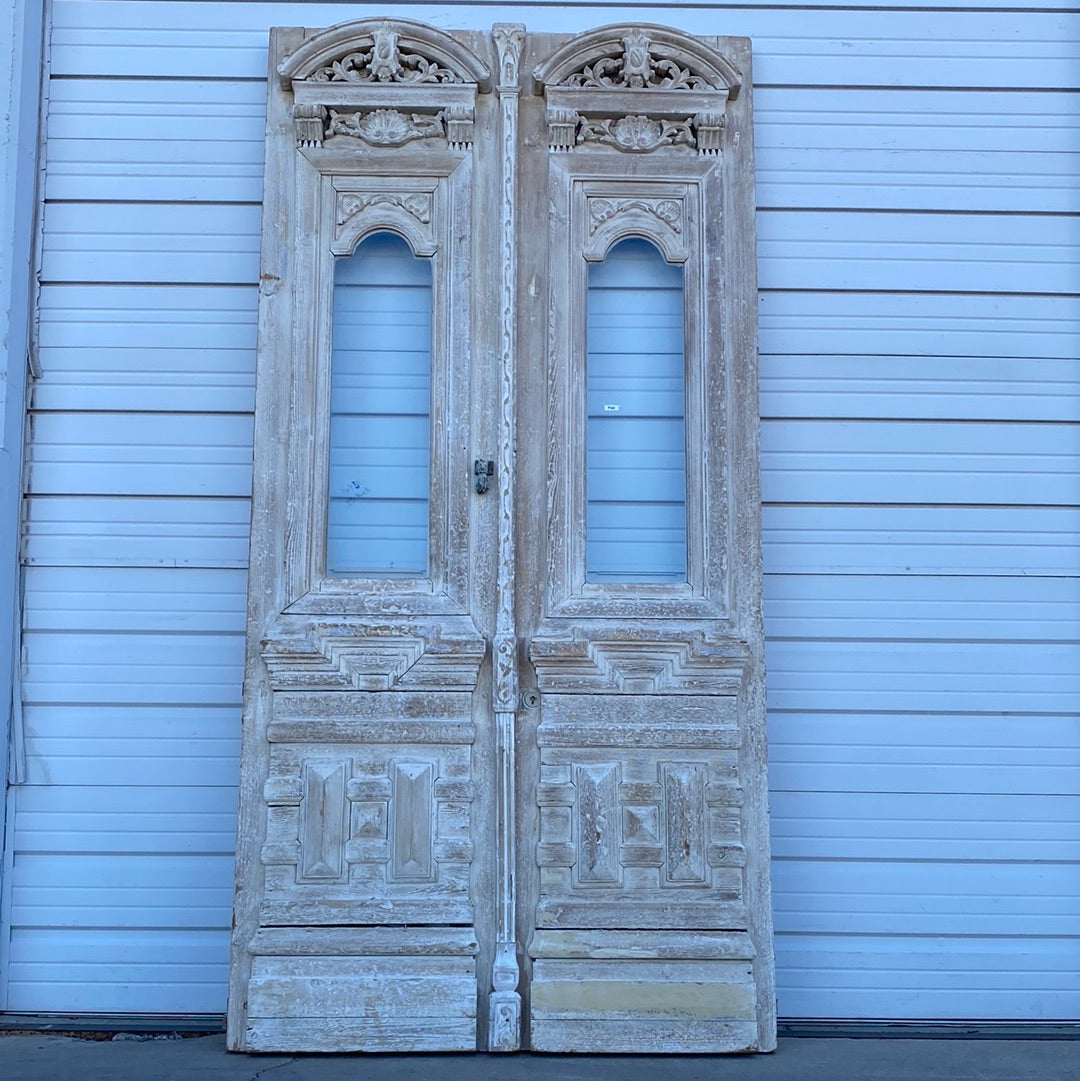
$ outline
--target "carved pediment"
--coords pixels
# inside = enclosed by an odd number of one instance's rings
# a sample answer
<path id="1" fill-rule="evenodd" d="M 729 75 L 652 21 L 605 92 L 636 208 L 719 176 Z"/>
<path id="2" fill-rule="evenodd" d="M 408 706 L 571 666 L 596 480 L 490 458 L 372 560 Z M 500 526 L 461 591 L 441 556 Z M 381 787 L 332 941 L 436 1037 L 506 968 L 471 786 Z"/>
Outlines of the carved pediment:
<path id="1" fill-rule="evenodd" d="M 472 83 L 485 93 L 490 87 L 490 75 L 485 65 L 466 47 L 444 32 L 410 20 L 370 19 L 339 24 L 311 37 L 279 65 L 278 71 L 284 87 L 295 86 L 295 81 L 334 82 L 357 84 L 439 85 Z"/>
<path id="2" fill-rule="evenodd" d="M 662 26 L 608 26 L 573 39 L 533 72 L 537 91 L 544 94 L 548 107 L 549 146 L 556 151 L 590 143 L 628 153 L 648 153 L 667 148 L 692 148 L 703 154 L 719 153 L 726 101 L 737 98 L 743 76 L 727 59 L 699 40 Z"/>
<path id="3" fill-rule="evenodd" d="M 725 90 L 736 96 L 741 77 L 722 57 L 710 55 L 698 41 L 661 27 L 652 26 L 622 27 L 604 27 L 576 39 L 536 71 L 536 79 L 542 84 L 576 88 L 692 90 L 696 91 Z"/>
<path id="4" fill-rule="evenodd" d="M 293 93 L 298 146 L 319 147 L 330 138 L 358 141 L 375 148 L 396 148 L 415 141 L 437 139 L 457 150 L 471 145 L 476 93 L 490 91 L 491 79 L 487 67 L 468 47 L 447 33 L 408 20 L 372 19 L 341 24 L 309 38 L 277 67 L 282 86 Z"/>

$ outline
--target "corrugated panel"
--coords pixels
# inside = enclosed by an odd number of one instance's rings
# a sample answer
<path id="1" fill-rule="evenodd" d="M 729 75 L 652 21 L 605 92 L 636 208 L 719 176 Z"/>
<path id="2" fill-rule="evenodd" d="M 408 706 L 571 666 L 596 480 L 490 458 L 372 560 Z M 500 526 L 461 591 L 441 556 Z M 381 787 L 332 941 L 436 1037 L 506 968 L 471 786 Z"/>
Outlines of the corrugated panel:
<path id="1" fill-rule="evenodd" d="M 250 506 L 246 499 L 212 498 L 133 498 L 98 496 L 54 496 L 26 499 L 24 561 L 29 565 L 97 568 L 103 566 L 201 568 L 223 567 L 242 568 L 247 566 Z"/>
<path id="2" fill-rule="evenodd" d="M 30 491 L 34 494 L 156 495 L 233 497 L 250 495 L 252 427 L 250 415 L 203 416 L 198 414 L 80 413 L 38 413 L 33 416 L 30 437 Z"/>
<path id="3" fill-rule="evenodd" d="M 812 291 L 799 292 L 762 292 L 759 301 L 760 348 L 763 354 L 1003 358 L 1018 357 L 1075 359 L 1080 352 L 1080 304 L 1074 295 L 960 295 L 927 291 L 904 293 L 833 293 Z"/>
<path id="4" fill-rule="evenodd" d="M 785 974 L 784 1001 L 791 1017 L 855 1017 L 961 1020 L 977 1017 L 1047 1020 L 1072 1018 L 1078 989 L 1076 976 L 1078 955 L 1075 938 L 1027 938 L 1021 964 L 1015 940 L 991 936 L 881 935 L 843 934 L 777 938 L 777 969 Z"/>
<path id="5" fill-rule="evenodd" d="M 1080 421 L 1080 359 L 1035 359 L 1027 357 L 869 356 L 795 356 L 762 356 L 759 375 L 761 410 L 763 418 L 840 418 L 936 420 Z"/>
<path id="6" fill-rule="evenodd" d="M 255 284 L 238 287 L 109 284 L 47 285 L 41 288 L 38 349 L 42 375 L 33 388 L 34 407 L 44 410 L 251 412 L 253 405 L 255 332 L 258 294 Z"/>
<path id="7" fill-rule="evenodd" d="M 843 212 L 789 211 L 760 211 L 757 222 L 760 287 L 767 290 L 833 290 L 1067 293 L 1076 288 L 1080 249 L 1080 218 L 997 215 Z M 257 279 L 260 210 L 254 205 L 97 204 L 91 209 L 80 203 L 51 203 L 47 207 L 42 273 L 52 282 L 116 282 L 128 277 L 145 282 L 245 284 Z"/>
<path id="8" fill-rule="evenodd" d="M 796 20 L 784 10 L 724 8 L 722 32 L 751 37 L 755 40 L 755 80 L 760 85 L 963 86 L 1066 88 L 1075 78 L 1073 43 L 1080 37 L 1076 17 L 1061 12 L 984 11 L 975 21 L 965 12 L 804 9 Z M 129 76 L 263 78 L 266 70 L 264 26 L 276 24 L 326 26 L 360 14 L 356 8 L 327 4 L 281 5 L 205 6 L 195 26 L 184 3 L 91 4 L 89 16 L 80 3 L 64 0 L 56 5 L 52 42 L 54 71 L 67 75 L 101 75 L 120 73 Z M 522 4 L 518 10 L 532 31 L 575 32 L 613 21 L 611 7 L 582 5 L 540 6 Z M 408 16 L 444 26 L 490 23 L 492 7 L 461 4 L 450 9 L 437 5 L 407 5 Z M 635 17 L 646 22 L 677 22 L 688 32 L 708 34 L 718 31 L 715 12 L 705 7 L 681 8 L 675 21 L 670 7 L 639 8 Z"/>
<path id="9" fill-rule="evenodd" d="M 1023 586 L 1031 576 L 1075 577 L 1080 561 L 1080 507 L 1025 507 L 937 506 L 930 515 L 924 506 L 853 505 L 773 505 L 762 508 L 766 572 L 843 576 L 852 574 L 994 576 L 1018 576 Z M 986 577 L 969 586 L 974 596 L 991 595 L 996 585 Z M 844 584 L 836 577 L 832 580 L 840 590 Z"/>
<path id="10" fill-rule="evenodd" d="M 752 7 L 397 4 L 394 10 L 447 27 L 521 18 L 531 29 L 572 30 L 630 18 L 754 38 L 758 160 L 766 583 L 780 1009 L 786 1016 L 1065 1018 L 1080 1012 L 1077 843 L 1078 575 L 1080 564 L 1078 226 L 1080 119 L 1074 104 L 1077 18 L 1058 0 L 1025 12 L 1002 0 L 958 0 L 935 12 L 919 0 L 895 0 L 891 8 L 829 0 L 803 11 L 772 0 Z M 48 205 L 34 461 L 26 531 L 29 785 L 18 791 L 10 1009 L 219 1011 L 224 999 L 246 537 L 266 35 L 269 25 L 327 25 L 377 10 L 349 3 L 56 2 L 46 181 Z"/>
<path id="11" fill-rule="evenodd" d="M 80 926 L 42 927 L 14 927 L 9 948 L 9 1008 L 21 1012 L 55 1012 L 60 1001 L 67 1012 L 94 1014 L 107 1005 L 109 1011 L 138 1015 L 146 1013 L 151 1004 L 156 1012 L 177 1014 L 224 1013 L 228 975 L 228 929 L 218 927 L 183 930 L 161 926 L 146 929 L 86 928 Z M 187 866 L 195 878 L 220 877 L 213 863 L 203 857 Z M 221 920 L 217 912 L 231 891 L 219 885 L 213 921 Z M 231 873 L 231 858 L 218 861 Z M 150 876 L 159 867 L 145 866 L 143 870 Z M 130 914 L 137 921 L 137 910 Z"/>
<path id="12" fill-rule="evenodd" d="M 1080 190 L 1073 181 L 1080 169 L 1080 116 L 1066 93 L 836 89 L 761 88 L 754 99 L 758 203 L 763 208 L 900 208 L 916 210 L 1079 212 Z M 73 78 L 56 82 L 51 95 L 48 131 L 51 154 L 45 194 L 50 201 L 77 199 L 235 203 L 259 203 L 262 185 L 263 84 L 256 80 L 201 84 L 161 81 Z M 148 125 L 154 125 L 154 141 L 144 139 Z"/>

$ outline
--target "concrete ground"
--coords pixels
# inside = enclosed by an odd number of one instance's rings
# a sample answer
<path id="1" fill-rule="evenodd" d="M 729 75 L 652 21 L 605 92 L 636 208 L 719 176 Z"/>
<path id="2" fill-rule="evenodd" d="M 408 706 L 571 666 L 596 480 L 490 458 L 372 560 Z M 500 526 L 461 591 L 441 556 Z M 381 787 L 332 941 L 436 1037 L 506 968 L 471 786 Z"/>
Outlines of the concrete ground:
<path id="1" fill-rule="evenodd" d="M 1080 1040 L 1011 1040 L 782 1038 L 776 1054 L 741 1057 L 707 1056 L 437 1055 L 327 1056 L 233 1055 L 225 1052 L 223 1036 L 164 1037 L 124 1035 L 108 1040 L 91 1040 L 49 1035 L 0 1035 L 0 1081 L 662 1081 L 931 1081 L 1080 1081 Z"/>

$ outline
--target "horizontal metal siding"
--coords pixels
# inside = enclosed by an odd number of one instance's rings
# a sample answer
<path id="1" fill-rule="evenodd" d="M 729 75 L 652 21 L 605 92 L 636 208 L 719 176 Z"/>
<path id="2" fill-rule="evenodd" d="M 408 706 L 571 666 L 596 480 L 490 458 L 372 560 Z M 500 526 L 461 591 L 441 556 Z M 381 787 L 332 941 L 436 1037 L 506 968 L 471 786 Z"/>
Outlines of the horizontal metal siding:
<path id="1" fill-rule="evenodd" d="M 826 1 L 810 9 L 623 6 L 397 4 L 395 10 L 448 27 L 522 18 L 533 29 L 570 30 L 630 18 L 754 38 L 760 249 L 764 512 L 779 1008 L 785 1016 L 1058 1018 L 1077 1014 L 1077 684 L 1080 545 L 1078 232 L 1080 119 L 1074 100 L 1078 20 L 1052 0 L 1033 11 L 965 0 L 940 10 L 898 0 L 889 9 Z M 240 684 L 266 36 L 269 25 L 327 25 L 378 10 L 350 4 L 56 2 L 47 154 L 45 262 L 26 545 L 29 785 L 18 790 L 9 1009 L 219 1011 L 224 1003 L 229 854 Z"/>

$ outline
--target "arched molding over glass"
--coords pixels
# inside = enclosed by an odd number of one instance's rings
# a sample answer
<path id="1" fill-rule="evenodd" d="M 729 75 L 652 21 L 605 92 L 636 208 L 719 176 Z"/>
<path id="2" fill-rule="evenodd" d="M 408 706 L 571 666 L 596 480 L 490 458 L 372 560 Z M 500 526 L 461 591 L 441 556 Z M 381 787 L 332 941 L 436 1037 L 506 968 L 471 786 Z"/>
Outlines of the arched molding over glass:
<path id="1" fill-rule="evenodd" d="M 687 581 L 685 329 L 685 303 L 682 266 L 670 264 L 652 242 L 633 236 L 614 243 L 603 261 L 589 264 L 587 293 L 586 448 L 586 581 L 591 582 L 677 583 Z"/>
<path id="2" fill-rule="evenodd" d="M 432 270 L 430 260 L 417 257 L 404 237 L 387 231 L 375 231 L 360 241 L 352 254 L 334 260 L 326 566 L 329 577 L 423 577 L 429 571 L 431 420 Z"/>

